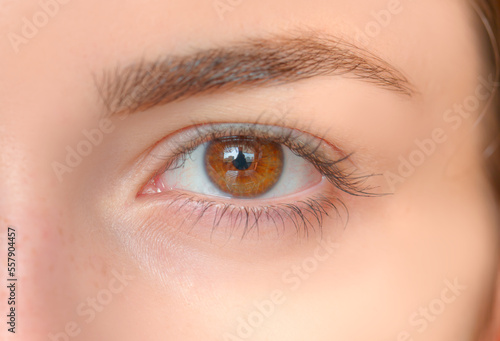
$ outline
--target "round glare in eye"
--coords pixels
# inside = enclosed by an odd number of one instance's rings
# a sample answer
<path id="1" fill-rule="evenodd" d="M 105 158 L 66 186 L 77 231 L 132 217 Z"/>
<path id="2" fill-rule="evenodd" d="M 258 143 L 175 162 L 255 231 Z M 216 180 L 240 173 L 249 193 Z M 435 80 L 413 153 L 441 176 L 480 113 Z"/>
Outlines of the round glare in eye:
<path id="1" fill-rule="evenodd" d="M 222 191 L 236 197 L 255 197 L 266 193 L 276 184 L 281 175 L 283 167 L 283 151 L 281 146 L 277 143 L 264 141 L 254 138 L 236 136 L 221 139 L 217 139 L 209 143 L 207 147 L 204 160 L 205 169 L 210 180 Z"/>

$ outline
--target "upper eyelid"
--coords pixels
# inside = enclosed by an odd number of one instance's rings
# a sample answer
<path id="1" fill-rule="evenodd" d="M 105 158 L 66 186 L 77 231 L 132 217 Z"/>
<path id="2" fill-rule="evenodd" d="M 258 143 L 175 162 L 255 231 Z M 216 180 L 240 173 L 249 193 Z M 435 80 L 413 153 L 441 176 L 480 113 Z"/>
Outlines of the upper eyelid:
<path id="1" fill-rule="evenodd" d="M 197 134 L 188 144 L 178 145 L 171 154 L 172 158 L 187 154 L 204 142 L 223 137 L 235 135 L 247 136 L 251 136 L 268 141 L 285 144 L 291 140 L 292 133 L 296 139 L 307 137 L 309 141 L 304 141 L 303 146 L 305 148 L 309 147 L 308 152 L 319 154 L 319 144 L 325 140 L 293 128 L 262 124 L 252 123 L 214 123 L 212 124 L 204 124 L 194 125 L 192 128 Z M 334 149 L 345 157 L 346 155 L 337 148 Z M 314 147 L 310 141 L 314 141 L 318 144 Z M 269 132 L 274 131 L 274 136 Z"/>

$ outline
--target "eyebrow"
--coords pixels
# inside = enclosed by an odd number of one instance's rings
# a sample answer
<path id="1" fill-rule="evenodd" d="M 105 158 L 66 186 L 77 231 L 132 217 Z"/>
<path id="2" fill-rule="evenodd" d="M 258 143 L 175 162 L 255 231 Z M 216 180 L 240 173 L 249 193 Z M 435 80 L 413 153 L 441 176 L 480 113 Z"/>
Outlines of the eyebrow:
<path id="1" fill-rule="evenodd" d="M 320 76 L 342 76 L 367 82 L 398 94 L 411 97 L 415 93 L 414 87 L 400 71 L 372 53 L 351 43 L 329 35 L 309 34 L 302 34 L 293 36 L 287 35 L 248 39 L 228 46 L 218 47 L 197 51 L 191 54 L 178 56 L 165 56 L 153 61 L 140 60 L 127 66 L 106 70 L 98 77 L 94 76 L 98 92 L 109 115 L 144 111 L 154 107 L 200 95 L 281 85 Z"/>

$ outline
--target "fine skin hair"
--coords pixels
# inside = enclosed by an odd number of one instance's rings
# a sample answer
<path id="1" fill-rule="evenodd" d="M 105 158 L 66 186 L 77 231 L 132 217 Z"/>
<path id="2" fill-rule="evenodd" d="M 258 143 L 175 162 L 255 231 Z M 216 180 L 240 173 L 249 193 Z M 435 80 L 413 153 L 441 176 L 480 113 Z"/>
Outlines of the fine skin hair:
<path id="1" fill-rule="evenodd" d="M 500 171 L 498 77 L 500 2 L 491 0 L 240 0 L 105 0 L 0 0 L 0 258 L 10 266 L 0 276 L 0 340 L 32 341 L 157 340 L 186 341 L 357 341 L 498 341 L 500 337 Z M 232 194 L 223 181 L 237 183 L 238 172 L 207 171 L 207 159 L 217 166 L 222 154 L 230 167 L 238 154 L 238 171 L 277 163 L 271 157 L 279 154 L 280 178 L 259 195 Z M 257 156 L 259 143 L 281 151 Z M 217 188 L 210 180 L 210 173 L 220 181 Z M 209 148 L 215 143 L 232 148 L 225 149 Z"/>

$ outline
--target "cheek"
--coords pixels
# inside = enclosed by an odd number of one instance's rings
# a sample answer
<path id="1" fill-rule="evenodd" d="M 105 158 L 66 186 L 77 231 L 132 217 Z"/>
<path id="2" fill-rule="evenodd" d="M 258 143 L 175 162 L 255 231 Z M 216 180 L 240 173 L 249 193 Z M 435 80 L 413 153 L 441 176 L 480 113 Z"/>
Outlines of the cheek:
<path id="1" fill-rule="evenodd" d="M 421 334 L 423 339 L 457 339 L 478 329 L 483 330 L 487 322 L 486 318 L 493 295 L 493 285 L 498 268 L 499 238 L 498 228 L 493 215 L 494 210 L 487 194 L 479 190 L 486 187 L 471 173 L 469 181 L 461 180 L 460 187 L 450 179 L 441 178 L 438 182 L 420 173 L 401 188 L 393 199 L 387 198 L 383 209 L 365 224 L 379 236 L 376 245 L 378 251 L 373 251 L 368 257 L 377 259 L 378 266 L 386 269 L 372 275 L 374 279 L 384 277 L 389 280 L 385 286 L 391 290 L 372 295 L 372 299 L 380 298 L 377 304 L 388 308 L 384 317 L 390 317 L 393 312 L 400 312 L 399 316 L 392 316 L 393 321 L 398 321 L 404 329 L 417 336 Z M 450 304 L 443 298 L 452 295 L 456 298 Z M 453 293 L 442 294 L 447 289 Z M 391 324 L 388 320 L 380 325 Z M 434 174 L 440 173 L 434 168 Z"/>
<path id="2" fill-rule="evenodd" d="M 287 316 L 289 307 L 285 305 L 282 298 L 271 298 L 276 290 L 291 297 L 293 292 L 291 280 L 283 277 L 295 265 L 314 254 L 319 242 L 315 240 L 301 242 L 292 238 L 293 242 L 271 243 L 266 247 L 256 241 L 227 243 L 220 247 L 209 242 L 201 243 L 193 238 L 181 237 L 181 232 L 169 234 L 168 238 L 158 229 L 166 228 L 165 223 L 162 224 L 146 218 L 142 223 L 144 228 L 137 228 L 139 222 L 125 219 L 121 231 L 116 234 L 122 244 L 130 248 L 127 253 L 135 256 L 126 262 L 138 264 L 141 269 L 140 280 L 131 284 L 131 291 L 127 293 L 128 304 L 137 304 L 141 312 L 134 323 L 148 325 L 148 321 L 161 321 L 156 329 L 150 326 L 144 333 L 165 335 L 172 339 L 197 339 L 202 333 L 205 340 L 221 340 L 225 334 L 238 335 L 240 319 L 247 319 L 247 315 L 256 309 L 255 302 L 265 304 L 270 299 L 273 304 L 273 316 L 284 316 L 289 329 L 292 322 Z M 274 317 L 266 317 L 265 328 L 276 329 Z M 255 328 L 255 336 L 265 331 L 264 323 Z M 127 235 L 127 231 L 136 231 Z M 131 311 L 128 307 L 123 311 Z"/>

